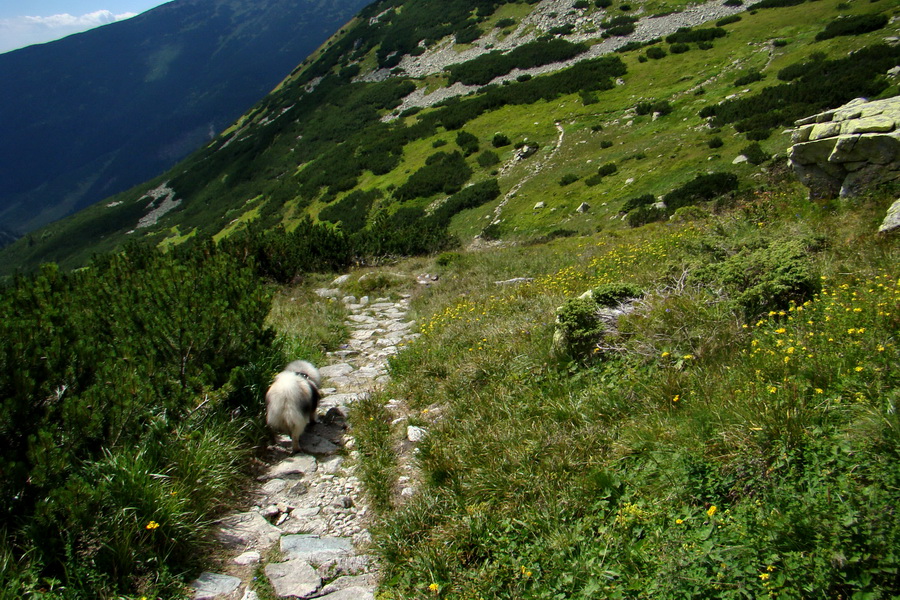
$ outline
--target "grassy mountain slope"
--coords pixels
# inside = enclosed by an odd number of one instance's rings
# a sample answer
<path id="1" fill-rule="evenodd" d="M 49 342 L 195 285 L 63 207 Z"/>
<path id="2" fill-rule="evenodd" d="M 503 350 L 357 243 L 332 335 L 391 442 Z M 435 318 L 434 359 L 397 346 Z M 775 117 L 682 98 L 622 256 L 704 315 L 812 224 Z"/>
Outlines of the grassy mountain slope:
<path id="1" fill-rule="evenodd" d="M 22 235 L 163 172 L 214 137 L 276 85 L 280 79 L 363 6 L 362 0 L 337 2 L 311 1 L 223 2 L 216 0 L 182 0 L 161 6 L 135 18 L 53 42 L 0 55 L 0 77 L 4 82 L 0 111 L 8 122 L 0 146 L 4 159 L 0 165 L 0 223 Z"/>
<path id="2" fill-rule="evenodd" d="M 573 72 L 589 63 L 519 82 L 516 70 L 505 84 L 446 101 L 446 106 L 407 110 L 387 123 L 383 121 L 415 87 L 438 93 L 449 82 L 445 71 L 414 78 L 404 76 L 402 52 L 427 60 L 432 52 L 463 52 L 473 45 L 452 45 L 453 35 L 476 22 L 484 47 L 513 37 L 533 42 L 539 29 L 522 15 L 543 5 L 487 3 L 484 9 L 435 14 L 428 3 L 414 3 L 400 11 L 389 10 L 391 2 L 368 6 L 356 24 L 332 39 L 321 52 L 300 66 L 282 85 L 209 146 L 163 176 L 33 234 L 2 254 L 5 268 L 28 267 L 47 259 L 69 266 L 81 265 L 91 253 L 119 248 L 125 240 L 146 240 L 156 244 L 180 243 L 190 237 L 223 237 L 253 220 L 262 230 L 281 224 L 290 229 L 303 214 L 318 216 L 321 210 L 358 190 L 379 190 L 381 197 L 368 213 L 353 216 L 372 222 L 379 209 L 390 214 L 400 205 L 424 208 L 447 197 L 443 192 L 403 200 L 396 192 L 433 152 L 461 150 L 455 142 L 459 128 L 478 138 L 478 151 L 464 157 L 474 182 L 497 176 L 502 193 L 495 201 L 455 219 L 450 229 L 468 241 L 499 215 L 494 234 L 517 239 L 543 235 L 559 228 L 582 232 L 623 226 L 612 219 L 626 199 L 648 193 L 661 195 L 690 179 L 699 171 L 730 171 L 746 182 L 758 169 L 751 164 L 731 165 L 750 142 L 729 127 L 710 131 L 699 111 L 732 96 L 753 97 L 765 88 L 786 84 L 775 77 L 782 68 L 814 58 L 839 61 L 852 51 L 878 42 L 897 28 L 891 26 L 861 35 L 815 41 L 814 36 L 836 17 L 857 14 L 890 14 L 893 8 L 878 3 L 839 8 L 827 2 L 741 13 L 741 20 L 723 25 L 725 36 L 706 43 L 689 43 L 687 52 L 675 54 L 665 40 L 654 44 L 666 57 L 647 60 L 647 49 L 607 55 L 594 73 Z M 873 92 L 889 95 L 897 90 L 878 64 L 868 89 L 825 81 L 841 93 L 812 92 L 825 103 Z M 154 224 L 138 229 L 139 220 L 158 204 L 144 194 L 166 182 L 179 204 Z M 574 21 L 585 13 L 609 20 L 618 15 L 647 15 L 655 6 L 600 9 L 592 6 L 556 14 L 557 21 Z M 781 131 L 795 113 L 787 112 L 780 123 L 766 124 L 762 151 L 783 156 L 789 140 Z M 634 111 L 642 101 L 666 101 L 673 111 L 658 119 Z M 526 141 L 540 145 L 534 157 L 514 163 L 515 146 Z M 597 167 L 612 162 L 617 172 L 601 181 L 588 179 Z M 512 144 L 493 149 L 491 142 L 496 132 L 507 136 Z M 763 78 L 741 86 L 734 82 L 747 73 L 759 72 Z M 586 44 L 603 42 L 603 28 L 596 27 Z M 815 102 L 803 101 L 795 112 L 819 110 Z M 587 214 L 572 214 L 583 201 L 593 206 Z M 506 29 L 494 30 L 501 18 L 517 21 Z M 577 184 L 559 186 L 563 176 L 581 178 Z M 435 28 L 410 29 L 410 23 L 433 23 Z M 723 145 L 712 150 L 708 144 L 711 137 L 721 138 Z M 488 150 L 497 154 L 498 164 L 482 157 Z M 892 64 L 893 49 L 884 51 L 884 64 Z M 541 212 L 531 210 L 539 200 L 548 206 Z M 516 186 L 514 197 L 505 197 Z"/>

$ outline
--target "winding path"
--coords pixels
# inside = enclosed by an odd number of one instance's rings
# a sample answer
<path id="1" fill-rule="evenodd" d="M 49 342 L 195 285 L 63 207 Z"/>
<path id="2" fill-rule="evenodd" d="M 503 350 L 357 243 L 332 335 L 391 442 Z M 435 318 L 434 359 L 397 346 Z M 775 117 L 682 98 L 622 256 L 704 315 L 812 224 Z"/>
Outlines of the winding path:
<path id="1" fill-rule="evenodd" d="M 387 381 L 387 361 L 400 343 L 418 336 L 410 332 L 414 323 L 406 320 L 409 296 L 395 302 L 381 297 L 374 301 L 347 296 L 341 299 L 349 311 L 347 322 L 352 332 L 347 344 L 329 355 L 331 364 L 322 367 L 323 395 L 318 414 L 318 422 L 301 437 L 301 453 L 290 456 L 290 439 L 282 436 L 251 497 L 251 509 L 222 518 L 215 536 L 225 557 L 221 573 L 203 573 L 193 584 L 196 599 L 257 600 L 258 585 L 271 585 L 277 596 L 337 600 L 374 600 L 378 568 L 366 549 L 370 539 L 367 529 L 369 512 L 358 479 L 354 476 L 356 457 L 354 440 L 346 425 L 347 407 L 363 395 L 373 392 Z M 321 297 L 340 298 L 339 289 L 317 289 Z M 257 581 L 260 565 L 267 582 Z"/>

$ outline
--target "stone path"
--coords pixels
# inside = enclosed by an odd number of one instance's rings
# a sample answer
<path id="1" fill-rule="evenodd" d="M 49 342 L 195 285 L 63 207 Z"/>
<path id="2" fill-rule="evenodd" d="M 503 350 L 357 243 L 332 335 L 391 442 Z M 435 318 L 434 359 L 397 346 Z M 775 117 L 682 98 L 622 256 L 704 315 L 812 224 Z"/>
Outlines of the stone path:
<path id="1" fill-rule="evenodd" d="M 318 422 L 300 438 L 301 452 L 290 456 L 290 438 L 281 436 L 277 447 L 272 448 L 272 459 L 252 494 L 252 509 L 230 515 L 220 521 L 216 536 L 227 558 L 221 573 L 204 573 L 193 583 L 196 599 L 257 600 L 255 577 L 259 564 L 277 596 L 331 600 L 374 600 L 378 570 L 371 556 L 366 555 L 368 511 L 355 471 L 354 439 L 347 429 L 346 410 L 356 399 L 377 389 L 388 380 L 387 361 L 401 343 L 419 336 L 411 331 L 413 323 L 406 320 L 409 296 L 396 302 L 383 298 L 373 300 L 349 296 L 341 298 L 349 312 L 347 323 L 352 331 L 349 341 L 339 350 L 328 355 L 332 363 L 319 368 L 323 378 L 323 396 L 318 412 Z M 317 295 L 339 299 L 339 289 L 319 289 Z"/>

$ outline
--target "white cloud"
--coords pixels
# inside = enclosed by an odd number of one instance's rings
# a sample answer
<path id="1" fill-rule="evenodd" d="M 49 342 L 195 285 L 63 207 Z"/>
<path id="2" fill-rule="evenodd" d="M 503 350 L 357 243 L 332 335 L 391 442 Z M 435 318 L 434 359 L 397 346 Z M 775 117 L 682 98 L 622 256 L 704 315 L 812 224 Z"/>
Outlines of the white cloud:
<path id="1" fill-rule="evenodd" d="M 47 42 L 103 25 L 133 17 L 137 13 L 129 13 L 115 14 L 108 10 L 100 10 L 79 16 L 61 14 L 43 17 L 37 16 L 25 16 L 8 19 L 0 19 L 0 53 L 23 47 L 28 45 Z"/>

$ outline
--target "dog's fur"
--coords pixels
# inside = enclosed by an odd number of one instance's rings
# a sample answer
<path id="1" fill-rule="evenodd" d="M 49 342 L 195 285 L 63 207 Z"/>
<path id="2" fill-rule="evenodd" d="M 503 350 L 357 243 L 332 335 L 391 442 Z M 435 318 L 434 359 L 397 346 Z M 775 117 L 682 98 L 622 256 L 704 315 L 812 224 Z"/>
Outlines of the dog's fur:
<path id="1" fill-rule="evenodd" d="M 285 433 L 291 435 L 293 452 L 299 451 L 299 439 L 309 423 L 315 423 L 315 414 L 320 397 L 319 389 L 321 384 L 320 375 L 316 367 L 307 361 L 297 360 L 288 364 L 282 372 L 277 375 L 266 395 L 266 420 L 269 427 L 277 433 Z"/>

